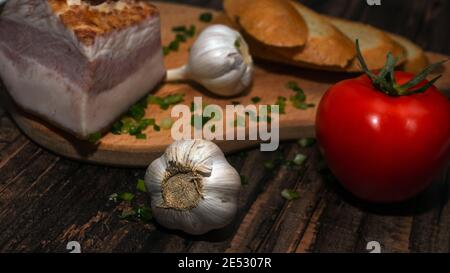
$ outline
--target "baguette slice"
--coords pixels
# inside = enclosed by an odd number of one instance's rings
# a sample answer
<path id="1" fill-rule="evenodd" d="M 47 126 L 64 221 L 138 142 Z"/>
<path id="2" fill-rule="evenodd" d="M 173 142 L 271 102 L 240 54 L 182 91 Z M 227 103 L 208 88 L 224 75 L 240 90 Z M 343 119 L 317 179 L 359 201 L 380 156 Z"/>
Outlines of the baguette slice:
<path id="1" fill-rule="evenodd" d="M 238 0 L 224 0 L 224 8 L 230 18 L 241 26 L 251 36 L 255 39 L 267 45 L 281 47 L 296 47 L 303 46 L 306 42 L 308 35 L 308 30 L 305 22 L 302 16 L 293 9 L 288 0 L 248 0 L 244 1 Z"/>
<path id="2" fill-rule="evenodd" d="M 362 54 L 370 70 L 379 70 L 385 65 L 387 53 L 391 52 L 396 58 L 399 58 L 398 65 L 405 61 L 406 52 L 405 48 L 395 41 L 382 31 L 374 27 L 365 24 L 327 16 L 325 16 L 328 20 L 346 35 L 353 41 L 359 40 Z M 359 72 L 361 69 L 358 61 L 355 57 L 344 70 L 348 72 Z"/>
<path id="3" fill-rule="evenodd" d="M 277 54 L 287 59 L 287 61 L 297 63 L 302 66 L 314 66 L 337 67 L 343 68 L 347 66 L 349 62 L 353 59 L 356 53 L 355 51 L 354 42 L 351 40 L 319 14 L 297 2 L 291 1 L 290 3 L 305 20 L 309 31 L 309 34 L 307 42 L 305 46 L 301 48 L 289 49 L 274 48 Z"/>
<path id="4" fill-rule="evenodd" d="M 389 33 L 388 35 L 395 41 L 406 49 L 406 60 L 402 67 L 404 71 L 410 72 L 416 74 L 420 72 L 429 65 L 429 63 L 424 51 L 418 46 L 409 40 L 401 36 L 395 34 Z"/>

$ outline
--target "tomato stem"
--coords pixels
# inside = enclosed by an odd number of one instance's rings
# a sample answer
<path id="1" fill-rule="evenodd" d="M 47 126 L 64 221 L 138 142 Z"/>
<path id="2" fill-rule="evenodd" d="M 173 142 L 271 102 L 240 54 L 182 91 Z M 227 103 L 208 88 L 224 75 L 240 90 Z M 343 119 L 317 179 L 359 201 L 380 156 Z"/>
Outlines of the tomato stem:
<path id="1" fill-rule="evenodd" d="M 424 80 L 433 71 L 448 60 L 444 60 L 430 65 L 405 84 L 399 85 L 396 81 L 394 73 L 398 58 L 395 58 L 390 51 L 387 55 L 387 59 L 384 67 L 376 74 L 370 71 L 362 55 L 359 44 L 359 40 L 356 40 L 356 44 L 357 58 L 360 63 L 362 69 L 371 80 L 373 84 L 377 89 L 386 94 L 392 96 L 403 96 L 422 93 L 432 86 L 442 75 L 440 75 L 434 78 L 421 87 L 413 89 Z"/>

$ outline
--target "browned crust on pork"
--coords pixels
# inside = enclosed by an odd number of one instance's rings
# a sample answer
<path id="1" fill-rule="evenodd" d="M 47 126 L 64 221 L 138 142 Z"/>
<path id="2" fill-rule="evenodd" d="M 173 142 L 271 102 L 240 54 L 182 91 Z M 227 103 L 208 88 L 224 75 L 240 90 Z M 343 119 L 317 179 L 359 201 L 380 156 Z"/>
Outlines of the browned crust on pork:
<path id="1" fill-rule="evenodd" d="M 60 19 L 64 26 L 72 30 L 80 42 L 88 46 L 94 44 L 96 38 L 117 30 L 121 30 L 131 26 L 136 25 L 148 18 L 159 15 L 157 8 L 144 0 L 122 0 L 116 1 L 108 0 L 101 5 L 92 5 L 87 1 L 82 1 L 82 5 L 68 5 L 66 0 L 48 0 L 49 4 L 53 11 Z"/>

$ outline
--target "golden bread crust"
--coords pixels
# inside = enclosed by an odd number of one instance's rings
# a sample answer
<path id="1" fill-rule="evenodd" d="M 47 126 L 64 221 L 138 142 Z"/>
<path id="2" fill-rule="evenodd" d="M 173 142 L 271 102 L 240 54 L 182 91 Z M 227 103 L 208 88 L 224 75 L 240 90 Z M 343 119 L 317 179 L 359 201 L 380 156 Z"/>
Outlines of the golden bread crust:
<path id="1" fill-rule="evenodd" d="M 244 1 L 238 0 L 224 0 L 224 8 L 231 19 L 237 23 L 250 35 L 259 41 L 269 46 L 286 47 L 297 47 L 302 46 L 306 43 L 308 35 L 308 29 L 302 16 L 292 6 L 288 0 L 248 0 Z"/>
<path id="2" fill-rule="evenodd" d="M 94 44 L 96 38 L 107 34 L 113 31 L 121 30 L 131 26 L 136 25 L 148 18 L 159 14 L 157 8 L 146 1 L 138 0 L 121 0 L 117 1 L 107 0 L 100 4 L 90 4 L 96 2 L 101 2 L 103 1 L 69 0 L 47 0 L 53 12 L 58 16 L 65 27 L 72 30 L 79 41 L 85 45 L 89 46 Z"/>

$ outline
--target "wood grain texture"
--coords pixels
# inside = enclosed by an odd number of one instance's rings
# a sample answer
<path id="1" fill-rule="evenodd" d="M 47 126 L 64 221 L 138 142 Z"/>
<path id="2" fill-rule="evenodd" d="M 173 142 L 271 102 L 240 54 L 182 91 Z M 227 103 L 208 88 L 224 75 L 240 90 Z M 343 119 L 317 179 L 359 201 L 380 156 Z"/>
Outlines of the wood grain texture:
<path id="1" fill-rule="evenodd" d="M 276 157 L 277 153 L 263 153 L 255 149 L 226 157 L 238 171 L 249 178 L 249 183 L 243 188 L 239 203 L 240 211 L 234 223 L 224 230 L 197 237 L 163 229 L 155 223 L 146 224 L 119 220 L 120 210 L 124 204 L 110 204 L 107 197 L 113 192 L 133 191 L 137 179 L 144 176 L 144 168 L 127 169 L 89 165 L 62 158 L 39 147 L 24 136 L 13 123 L 8 115 L 0 114 L 0 252 L 66 252 L 67 241 L 78 240 L 84 252 L 197 252 L 251 251 L 270 252 L 366 252 L 366 242 L 373 240 L 379 241 L 386 252 L 450 252 L 450 203 L 448 199 L 450 192 L 450 165 L 427 191 L 412 200 L 401 204 L 388 206 L 375 206 L 361 202 L 350 196 L 323 172 L 319 172 L 323 164 L 316 146 L 304 149 L 292 142 L 285 143 L 279 148 L 284 157 L 291 158 L 299 151 L 310 155 L 303 169 L 293 171 L 284 166 L 271 171 L 263 169 L 264 161 Z M 395 0 L 383 1 L 382 7 L 368 7 L 364 1 L 356 0 L 328 1 L 308 0 L 303 2 L 318 11 L 347 18 L 368 22 L 411 38 L 427 49 L 449 55 L 450 51 L 448 26 L 450 18 L 450 1 Z M 301 198 L 293 201 L 286 201 L 279 196 L 279 190 L 290 186 L 301 192 Z M 177 2 L 189 3 L 210 8 L 220 8 L 220 0 L 184 0 Z"/>

